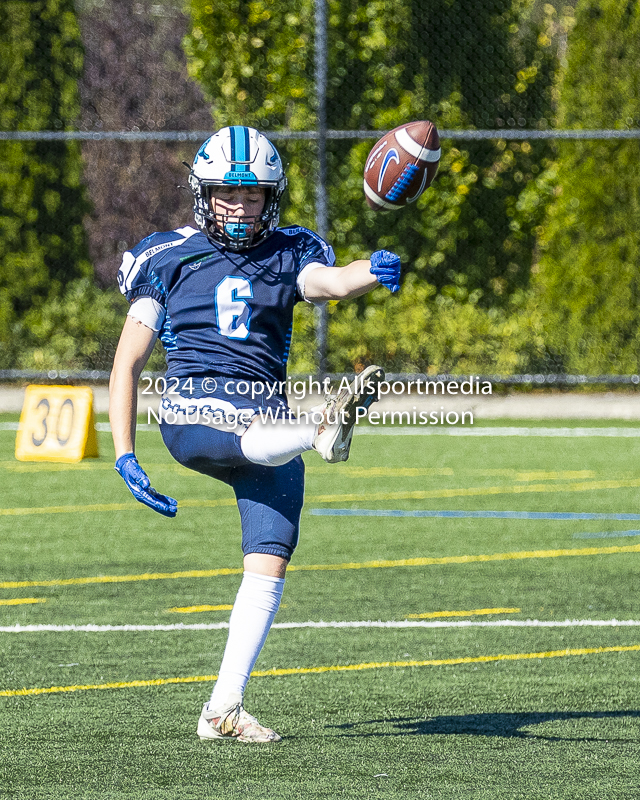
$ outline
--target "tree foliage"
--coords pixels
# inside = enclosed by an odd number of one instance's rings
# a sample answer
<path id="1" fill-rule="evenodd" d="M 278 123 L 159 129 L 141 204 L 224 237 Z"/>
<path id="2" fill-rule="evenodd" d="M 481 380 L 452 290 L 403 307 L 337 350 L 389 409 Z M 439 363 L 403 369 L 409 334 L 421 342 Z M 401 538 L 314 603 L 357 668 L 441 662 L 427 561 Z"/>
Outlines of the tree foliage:
<path id="1" fill-rule="evenodd" d="M 92 273 L 88 258 L 83 220 L 89 209 L 82 183 L 80 151 L 76 144 L 59 142 L 22 142 L 0 141 L 0 340 L 2 344 L 0 363 L 10 363 L 18 345 L 14 337 L 14 327 L 27 310 L 42 307 L 49 299 L 61 296 L 67 282 Z M 65 130 L 75 127 L 79 110 L 77 84 L 82 68 L 83 52 L 72 0 L 5 0 L 0 7 L 0 129 L 14 131 Z"/>
<path id="2" fill-rule="evenodd" d="M 413 119 L 430 118 L 441 128 L 540 127 L 549 123 L 554 58 L 549 37 L 544 34 L 549 21 L 532 0 L 369 0 L 328 0 L 328 127 L 340 130 L 387 130 Z M 363 166 L 373 141 L 332 140 L 328 142 L 330 237 L 340 264 L 367 255 L 382 246 L 399 252 L 407 273 L 417 278 L 409 286 L 426 291 L 425 297 L 455 297 L 461 285 L 480 308 L 508 304 L 510 295 L 528 285 L 535 238 L 543 207 L 520 202 L 526 185 L 537 178 L 546 144 L 522 142 L 445 143 L 437 184 L 408 209 L 394 212 L 374 212 L 365 205 L 362 187 Z M 190 0 L 192 24 L 185 43 L 191 75 L 200 82 L 219 125 L 242 122 L 268 131 L 313 129 L 317 123 L 314 78 L 314 6 L 312 0 L 257 0 L 248 4 L 238 0 Z M 316 170 L 313 145 L 306 142 L 277 142 L 287 164 L 289 196 L 282 219 L 314 227 Z M 361 317 L 368 306 L 393 302 L 390 297 L 377 293 L 355 303 Z M 331 334 L 329 364 L 335 369 L 343 357 L 335 351 L 336 338 Z M 343 310 L 340 306 L 331 314 L 331 332 L 341 323 Z M 410 314 L 419 301 L 418 293 L 403 313 Z M 307 320 L 298 322 L 299 329 L 308 330 Z"/>
<path id="3" fill-rule="evenodd" d="M 78 0 L 79 20 L 85 52 L 85 66 L 80 83 L 80 128 L 89 131 L 119 131 L 212 130 L 211 111 L 197 84 L 188 78 L 181 42 L 187 28 L 187 20 L 180 3 L 172 0 Z M 102 140 L 82 143 L 82 151 L 86 166 L 85 179 L 92 201 L 93 213 L 87 223 L 90 251 L 98 282 L 104 286 L 113 286 L 123 252 L 154 230 L 170 230 L 192 221 L 190 192 L 185 188 L 187 171 L 181 161 L 192 159 L 196 148 L 194 144 Z"/>
<path id="4" fill-rule="evenodd" d="M 44 307 L 30 310 L 16 326 L 16 332 L 22 344 L 13 367 L 43 371 L 64 369 L 71 370 L 110 370 L 122 325 L 124 312 L 122 299 L 117 289 L 104 290 L 97 287 L 91 278 L 83 278 L 71 282 L 61 296 L 50 299 Z"/>
<path id="5" fill-rule="evenodd" d="M 12 225 L 34 244 L 19 265 L 20 282 L 9 275 L 0 295 L 0 319 L 5 322 L 0 366 L 42 369 L 110 369 L 127 304 L 113 287 L 122 252 L 154 230 L 167 230 L 192 221 L 190 193 L 184 189 L 186 171 L 181 162 L 193 158 L 194 144 L 101 141 L 81 142 L 85 182 L 92 209 L 83 219 L 89 252 L 98 284 L 107 288 L 101 293 L 87 276 L 68 281 L 71 275 L 90 274 L 89 269 L 80 273 L 70 269 L 61 287 L 52 283 L 43 259 L 49 248 L 34 229 L 24 228 L 24 221 L 37 214 L 38 196 L 26 188 L 15 168 L 3 174 L 7 213 L 2 215 L 5 249 L 10 250 L 9 231 Z M 57 85 L 47 78 L 47 66 L 35 61 L 29 81 L 24 73 L 25 53 L 48 53 L 35 26 L 45 6 L 39 1 L 0 4 L 0 13 L 7 22 L 2 29 L 2 128 L 48 129 L 79 128 L 83 131 L 212 129 L 211 114 L 197 85 L 188 79 L 181 41 L 187 27 L 180 0 L 76 0 L 77 19 L 72 15 L 73 3 L 49 3 L 50 14 L 62 31 L 59 43 L 50 47 L 51 53 L 67 53 L 55 73 Z M 24 143 L 5 148 L 35 170 L 34 152 L 50 158 L 61 170 L 60 151 L 70 153 L 78 166 L 79 147 L 61 148 L 57 143 L 47 142 L 36 148 Z M 44 101 L 63 105 L 62 124 L 52 111 L 47 117 Z M 162 369 L 163 357 L 154 351 L 149 368 Z M 48 94 L 36 82 L 43 75 L 53 88 Z M 16 313 L 10 290 L 19 298 L 20 310 Z M 42 285 L 43 294 L 35 294 L 30 284 Z M 39 111 L 25 119 L 26 108 Z"/>
<path id="6" fill-rule="evenodd" d="M 362 171 L 372 140 L 328 140 L 330 238 L 341 264 L 384 246 L 400 253 L 407 274 L 400 297 L 380 289 L 349 304 L 330 304 L 330 370 L 342 371 L 359 362 L 380 361 L 395 371 L 521 372 L 525 371 L 640 372 L 640 282 L 639 141 L 563 141 L 553 148 L 539 142 L 497 139 L 487 142 L 445 141 L 437 183 L 410 208 L 390 213 L 370 211 L 363 200 Z M 4 0 L 0 5 L 0 130 L 127 130 L 204 129 L 241 122 L 269 131 L 307 131 L 317 126 L 314 78 L 314 0 L 186 0 L 187 17 L 177 0 L 77 0 L 80 28 L 72 0 Z M 428 118 L 443 128 L 640 127 L 640 0 L 389 0 L 328 0 L 328 123 L 330 129 L 387 130 L 411 119 Z M 123 251 L 149 232 L 191 222 L 191 210 L 180 161 L 193 158 L 193 145 L 100 142 L 82 144 L 93 215 L 82 186 L 80 149 L 73 143 L 0 142 L 0 366 L 108 368 L 120 324 L 123 301 L 113 292 L 100 293 L 92 284 L 84 223 L 100 282 L 110 284 Z M 281 221 L 315 227 L 316 146 L 307 140 L 278 141 L 290 182 Z M 312 308 L 297 309 L 291 363 L 293 372 L 315 370 Z M 180 43 L 184 40 L 190 82 Z"/>
<path id="7" fill-rule="evenodd" d="M 409 275 L 405 285 L 405 290 L 385 303 L 370 303 L 361 314 L 355 304 L 345 304 L 338 316 L 336 305 L 330 307 L 332 342 L 332 369 L 337 372 L 348 372 L 355 366 L 382 362 L 388 372 L 443 374 L 494 374 L 504 375 L 529 372 L 532 364 L 539 363 L 545 357 L 545 338 L 542 320 L 536 309 L 528 306 L 524 293 L 516 293 L 507 305 L 488 309 L 480 307 L 478 293 L 469 294 L 462 285 L 447 295 L 437 294 L 434 288 L 414 275 Z M 294 369 L 301 372 L 312 370 L 308 351 L 298 347 L 293 351 Z"/>
<path id="8" fill-rule="evenodd" d="M 541 256 L 534 297 L 545 317 L 551 346 L 562 356 L 566 369 L 589 373 L 610 372 L 638 372 L 640 366 L 640 144 L 638 140 L 566 141 L 557 145 L 557 157 L 544 178 L 555 194 L 540 236 Z M 640 2 L 636 0 L 580 0 L 577 6 L 573 28 L 569 36 L 566 58 L 558 86 L 558 125 L 566 128 L 613 129 L 640 127 Z"/>
<path id="9" fill-rule="evenodd" d="M 534 4 L 509 0 L 454 0 L 445 4 L 439 0 L 329 0 L 329 50 L 328 125 L 334 129 L 385 130 L 412 119 L 431 118 L 442 128 L 461 127 L 488 128 L 538 126 L 548 121 L 553 60 L 547 38 L 540 36 L 545 22 L 526 15 Z M 490 306 L 528 282 L 535 223 L 518 212 L 518 198 L 526 183 L 534 177 L 545 145 L 485 143 L 446 148 L 453 154 L 441 166 L 437 189 L 426 193 L 410 211 L 393 214 L 370 211 L 363 201 L 361 174 L 371 141 L 356 143 L 351 140 L 329 143 L 331 236 L 343 260 L 369 252 L 381 243 L 395 244 L 411 271 L 441 289 L 463 274 L 471 289 L 482 289 L 482 303 Z M 185 43 L 192 75 L 201 83 L 218 123 L 245 122 L 267 130 L 307 130 L 316 126 L 315 93 L 313 73 L 314 21 L 312 0 L 260 0 L 256 2 L 191 0 L 192 27 Z M 288 158 L 292 205 L 306 223 L 313 219 L 314 176 L 309 143 L 283 147 Z"/>

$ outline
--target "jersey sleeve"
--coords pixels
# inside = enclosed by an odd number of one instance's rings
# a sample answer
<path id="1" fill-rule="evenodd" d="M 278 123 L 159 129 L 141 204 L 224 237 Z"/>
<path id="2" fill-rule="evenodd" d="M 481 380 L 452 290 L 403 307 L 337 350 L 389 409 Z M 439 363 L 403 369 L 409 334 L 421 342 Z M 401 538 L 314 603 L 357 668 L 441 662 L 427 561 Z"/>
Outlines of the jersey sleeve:
<path id="1" fill-rule="evenodd" d="M 139 298 L 147 297 L 154 300 L 165 308 L 166 302 L 166 292 L 153 270 L 153 257 L 156 246 L 157 234 L 152 234 L 131 250 L 124 253 L 117 277 L 119 288 L 122 293 L 131 304 Z"/>
<path id="2" fill-rule="evenodd" d="M 311 231 L 303 229 L 302 234 L 303 245 L 298 268 L 299 273 L 306 267 L 312 263 L 324 266 L 335 266 L 335 255 L 331 246 L 318 235 Z"/>
<path id="3" fill-rule="evenodd" d="M 299 234 L 301 238 L 300 247 L 300 254 L 296 282 L 298 299 L 308 302 L 305 291 L 306 276 L 313 270 L 320 267 L 334 267 L 336 259 L 333 250 L 329 244 L 317 234 L 307 229 L 299 229 Z"/>
<path id="4" fill-rule="evenodd" d="M 168 258 L 188 239 L 198 232 L 194 228 L 186 227 L 166 233 L 153 233 L 129 251 L 124 252 L 121 266 L 117 278 L 120 290 L 130 303 L 142 297 L 148 297 L 159 303 L 165 309 L 167 291 L 155 268 Z"/>

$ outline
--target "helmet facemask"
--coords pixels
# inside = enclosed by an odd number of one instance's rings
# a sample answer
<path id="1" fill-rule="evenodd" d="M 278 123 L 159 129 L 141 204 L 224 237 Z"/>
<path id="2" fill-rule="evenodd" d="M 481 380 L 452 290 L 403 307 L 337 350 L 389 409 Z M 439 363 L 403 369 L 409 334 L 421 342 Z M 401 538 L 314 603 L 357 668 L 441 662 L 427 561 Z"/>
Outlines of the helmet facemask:
<path id="1" fill-rule="evenodd" d="M 230 213 L 214 212 L 212 206 L 213 190 L 217 187 L 230 185 L 228 184 L 201 182 L 198 193 L 194 192 L 196 221 L 200 229 L 210 240 L 223 245 L 229 250 L 238 251 L 255 246 L 268 237 L 277 227 L 279 220 L 279 209 L 282 192 L 278 193 L 274 186 L 257 186 L 265 190 L 265 199 L 262 213 L 252 216 L 237 216 Z M 202 223 L 198 222 L 198 217 L 202 218 Z M 245 184 L 249 187 L 257 184 Z"/>

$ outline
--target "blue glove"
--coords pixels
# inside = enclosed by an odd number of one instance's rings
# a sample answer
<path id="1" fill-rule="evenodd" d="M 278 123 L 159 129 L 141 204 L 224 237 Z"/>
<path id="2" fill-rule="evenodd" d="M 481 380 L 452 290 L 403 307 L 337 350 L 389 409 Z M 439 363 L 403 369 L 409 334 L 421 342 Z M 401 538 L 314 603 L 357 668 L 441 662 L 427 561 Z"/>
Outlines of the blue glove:
<path id="1" fill-rule="evenodd" d="M 137 500 L 163 515 L 169 517 L 175 517 L 177 512 L 177 501 L 173 498 L 160 494 L 150 487 L 150 480 L 144 471 L 140 466 L 134 453 L 127 453 L 119 457 L 115 465 L 115 470 L 121 475 L 130 491 Z"/>
<path id="2" fill-rule="evenodd" d="M 383 250 L 379 250 L 374 252 L 371 256 L 371 264 L 370 271 L 382 285 L 389 289 L 393 293 L 397 292 L 400 288 L 400 272 L 401 264 L 399 256 L 389 251 Z"/>

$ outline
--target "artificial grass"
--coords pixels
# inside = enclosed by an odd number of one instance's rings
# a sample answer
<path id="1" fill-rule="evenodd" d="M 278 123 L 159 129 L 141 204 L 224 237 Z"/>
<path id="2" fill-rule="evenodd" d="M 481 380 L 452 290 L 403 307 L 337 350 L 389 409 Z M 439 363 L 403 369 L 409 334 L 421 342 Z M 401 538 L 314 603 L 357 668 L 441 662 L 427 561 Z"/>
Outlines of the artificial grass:
<path id="1" fill-rule="evenodd" d="M 219 667 L 226 630 L 0 633 L 2 689 L 68 687 L 58 693 L 0 697 L 4 733 L 0 741 L 0 795 L 15 798 L 235 798 L 240 795 L 267 800 L 310 798 L 572 798 L 636 798 L 640 793 L 640 711 L 638 707 L 638 651 L 480 661 L 471 659 L 640 645 L 640 627 L 571 627 L 530 627 L 273 629 L 256 667 L 258 671 L 462 659 L 468 663 L 421 666 L 379 666 L 352 670 L 253 677 L 245 700 L 250 711 L 285 735 L 282 744 L 261 747 L 231 743 L 200 743 L 194 733 L 197 715 L 212 686 L 210 681 L 72 691 L 73 687 L 212 676 Z M 640 524 L 627 521 L 313 516 L 313 508 L 502 510 L 637 513 L 639 439 L 595 437 L 581 439 L 357 436 L 349 464 L 331 467 L 310 454 L 301 542 L 292 565 L 316 569 L 291 570 L 277 622 L 401 620 L 412 614 L 515 607 L 521 610 L 453 620 L 640 620 L 637 582 L 639 551 L 603 552 L 640 543 L 624 533 Z M 63 580 L 240 568 L 239 521 L 229 488 L 174 465 L 155 432 L 138 433 L 138 455 L 159 490 L 200 505 L 184 506 L 172 521 L 137 505 L 113 470 L 108 434 L 99 434 L 102 458 L 75 466 L 17 464 L 12 455 L 14 433 L 0 430 L 0 472 L 3 484 L 0 546 L 1 582 L 58 581 L 56 585 L 0 588 L 0 599 L 39 599 L 47 602 L 0 607 L 0 625 L 157 625 L 225 622 L 229 611 L 178 614 L 169 608 L 232 603 L 241 574 L 63 584 Z M 546 551 L 550 556 L 401 566 L 369 562 L 534 552 Z M 584 533 L 620 533 L 620 538 L 575 539 Z M 594 552 L 572 557 L 561 552 L 587 548 Z"/>

